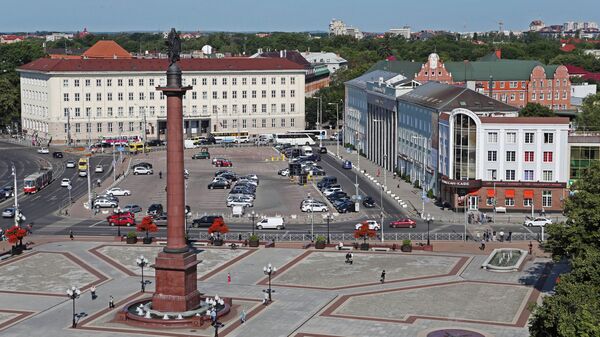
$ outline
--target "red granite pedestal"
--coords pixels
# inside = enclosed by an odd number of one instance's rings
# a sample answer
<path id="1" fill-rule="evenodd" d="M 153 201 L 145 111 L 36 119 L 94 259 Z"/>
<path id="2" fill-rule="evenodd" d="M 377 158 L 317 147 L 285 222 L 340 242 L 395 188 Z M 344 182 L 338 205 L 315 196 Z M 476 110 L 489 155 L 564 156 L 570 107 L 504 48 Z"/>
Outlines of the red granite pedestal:
<path id="1" fill-rule="evenodd" d="M 196 254 L 191 252 L 181 253 L 172 253 L 160 252 L 157 257 L 154 267 L 155 271 L 156 289 L 152 299 L 152 309 L 164 312 L 183 312 L 197 308 L 200 304 L 200 294 L 197 289 L 197 265 L 202 261 L 197 261 Z"/>

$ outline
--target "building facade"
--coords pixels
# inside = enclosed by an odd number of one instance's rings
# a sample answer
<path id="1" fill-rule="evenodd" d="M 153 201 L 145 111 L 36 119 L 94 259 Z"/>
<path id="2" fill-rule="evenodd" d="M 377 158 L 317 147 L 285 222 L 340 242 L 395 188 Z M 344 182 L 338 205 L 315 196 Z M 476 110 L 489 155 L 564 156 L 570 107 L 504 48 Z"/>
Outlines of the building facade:
<path id="1" fill-rule="evenodd" d="M 143 136 L 145 130 L 148 138 L 164 138 L 166 129 L 166 99 L 155 87 L 165 85 L 165 70 L 169 64 L 167 59 L 38 59 L 19 68 L 21 87 L 22 128 L 25 133 L 60 143 L 68 142 L 85 144 L 105 137 L 128 136 Z M 180 64 L 183 71 L 183 84 L 191 87 L 184 97 L 184 129 L 188 137 L 206 135 L 211 132 L 247 131 L 251 134 L 275 133 L 290 130 L 302 130 L 305 126 L 304 107 L 305 73 L 302 67 L 285 59 L 265 58 L 252 59 L 244 58 L 223 59 L 181 59 Z"/>

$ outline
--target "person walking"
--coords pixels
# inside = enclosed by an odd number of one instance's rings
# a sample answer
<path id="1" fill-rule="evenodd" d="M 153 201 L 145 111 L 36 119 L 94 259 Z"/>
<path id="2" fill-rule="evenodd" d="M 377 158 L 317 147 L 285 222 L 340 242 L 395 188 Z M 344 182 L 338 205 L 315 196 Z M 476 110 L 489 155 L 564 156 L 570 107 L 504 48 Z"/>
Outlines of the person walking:
<path id="1" fill-rule="evenodd" d="M 486 242 L 483 238 L 481 241 L 480 250 L 484 251 L 486 246 L 485 242 Z"/>
<path id="2" fill-rule="evenodd" d="M 230 285 L 231 283 L 231 276 L 229 272 L 227 274 L 227 284 Z"/>
<path id="3" fill-rule="evenodd" d="M 241 314 L 240 315 L 240 321 L 242 325 L 246 320 L 246 314 L 245 310 L 242 310 Z"/>
<path id="4" fill-rule="evenodd" d="M 529 249 L 529 253 L 531 256 L 532 252 L 532 247 L 533 249 L 532 241 L 530 241 L 528 245 Z"/>
<path id="5" fill-rule="evenodd" d="M 162 179 L 162 171 L 159 171 L 159 179 Z"/>
<path id="6" fill-rule="evenodd" d="M 110 295 L 109 298 L 109 309 L 111 309 L 115 308 L 114 299 L 112 295 Z"/>
<path id="7" fill-rule="evenodd" d="M 385 277 L 386 273 L 384 269 L 381 274 L 380 281 L 383 284 L 385 281 Z"/>
<path id="8" fill-rule="evenodd" d="M 91 296 L 92 300 L 95 300 L 97 298 L 96 293 L 96 287 L 94 286 L 93 285 L 90 289 Z"/>
<path id="9" fill-rule="evenodd" d="M 72 230 L 70 230 L 69 233 L 70 240 L 74 240 L 74 235 Z"/>

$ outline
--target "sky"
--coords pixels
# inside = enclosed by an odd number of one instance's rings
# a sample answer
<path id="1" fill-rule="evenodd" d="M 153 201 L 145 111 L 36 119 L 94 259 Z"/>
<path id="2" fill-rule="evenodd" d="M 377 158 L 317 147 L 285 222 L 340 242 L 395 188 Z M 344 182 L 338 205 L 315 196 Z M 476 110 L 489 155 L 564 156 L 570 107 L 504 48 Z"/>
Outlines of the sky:
<path id="1" fill-rule="evenodd" d="M 567 21 L 600 21 L 600 0 L 594 0 L 428 0 L 423 1 L 407 0 L 210 0 L 27 0 L 25 5 L 19 1 L 2 0 L 0 7 L 0 32 L 29 31 L 79 31 L 85 27 L 92 32 L 145 31 L 164 31 L 172 27 L 186 31 L 326 31 L 331 18 L 342 19 L 345 23 L 367 32 L 382 32 L 407 25 L 414 31 L 425 29 L 436 29 L 454 31 L 482 31 L 497 30 L 499 21 L 504 22 L 504 30 L 526 30 L 533 19 L 541 19 L 547 24 L 561 24 Z"/>

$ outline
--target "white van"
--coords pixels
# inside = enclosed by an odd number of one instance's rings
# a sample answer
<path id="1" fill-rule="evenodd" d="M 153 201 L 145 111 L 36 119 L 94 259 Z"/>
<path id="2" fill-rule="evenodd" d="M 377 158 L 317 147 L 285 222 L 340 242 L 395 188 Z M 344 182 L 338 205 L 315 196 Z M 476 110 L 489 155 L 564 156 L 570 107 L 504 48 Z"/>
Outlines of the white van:
<path id="1" fill-rule="evenodd" d="M 313 154 L 313 151 L 311 147 L 309 146 L 304 146 L 302 147 L 303 155 L 305 156 L 309 156 Z"/>
<path id="2" fill-rule="evenodd" d="M 276 229 L 280 230 L 285 228 L 284 219 L 281 217 L 269 217 L 263 219 L 256 224 L 256 228 L 260 230 L 263 229 Z"/>

